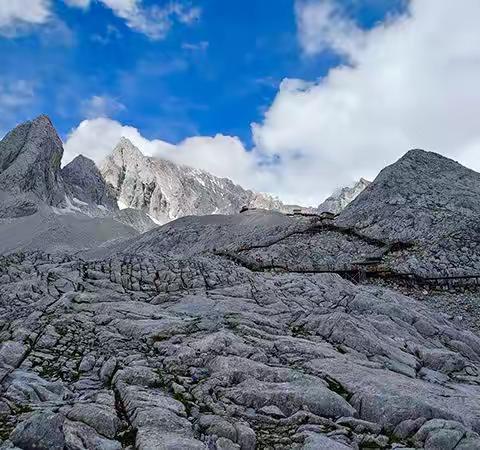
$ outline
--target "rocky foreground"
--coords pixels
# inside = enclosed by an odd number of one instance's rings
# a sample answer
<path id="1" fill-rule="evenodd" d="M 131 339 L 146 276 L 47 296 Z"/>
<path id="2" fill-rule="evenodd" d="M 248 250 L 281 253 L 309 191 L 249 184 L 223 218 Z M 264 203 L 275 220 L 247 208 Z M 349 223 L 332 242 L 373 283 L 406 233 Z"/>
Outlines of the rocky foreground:
<path id="1" fill-rule="evenodd" d="M 2 258 L 0 282 L 1 314 L 0 380 L 2 385 L 0 407 L 2 448 L 71 449 L 256 449 L 434 448 L 462 450 L 480 448 L 480 339 L 471 332 L 460 329 L 414 300 L 385 288 L 356 285 L 333 274 L 256 273 L 216 256 L 187 258 L 119 256 L 95 263 L 33 253 Z"/>

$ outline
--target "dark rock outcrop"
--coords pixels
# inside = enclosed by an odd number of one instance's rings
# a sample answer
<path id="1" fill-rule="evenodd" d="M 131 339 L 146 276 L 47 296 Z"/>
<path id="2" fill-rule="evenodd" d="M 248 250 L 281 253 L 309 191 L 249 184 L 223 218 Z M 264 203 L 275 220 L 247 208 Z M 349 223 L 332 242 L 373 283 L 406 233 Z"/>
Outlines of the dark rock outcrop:
<path id="1" fill-rule="evenodd" d="M 63 154 L 63 147 L 60 139 L 48 117 L 40 116 L 34 120 L 20 125 L 9 133 L 5 137 L 0 143 L 0 189 L 15 195 L 30 194 L 49 205 L 56 206 L 63 204 L 65 200 L 65 191 L 60 173 L 60 167 Z"/>
<path id="2" fill-rule="evenodd" d="M 61 175 L 65 183 L 68 187 L 69 192 L 77 199 L 88 204 L 99 205 L 103 206 L 112 211 L 118 211 L 118 206 L 114 194 L 106 184 L 99 170 L 93 161 L 80 154 L 71 162 L 61 169 Z"/>

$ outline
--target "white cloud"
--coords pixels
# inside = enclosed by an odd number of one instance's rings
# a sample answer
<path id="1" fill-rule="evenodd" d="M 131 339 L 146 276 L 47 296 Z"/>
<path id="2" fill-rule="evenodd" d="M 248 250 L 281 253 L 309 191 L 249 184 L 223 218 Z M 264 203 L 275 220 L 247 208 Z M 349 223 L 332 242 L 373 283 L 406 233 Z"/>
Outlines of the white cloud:
<path id="1" fill-rule="evenodd" d="M 51 4 L 50 0 L 2 0 L 0 3 L 0 35 L 11 37 L 24 33 L 33 26 L 43 24 L 47 22 L 51 16 L 50 8 Z"/>
<path id="2" fill-rule="evenodd" d="M 109 9 L 118 17 L 124 20 L 127 26 L 136 31 L 144 34 L 153 40 L 163 39 L 167 35 L 175 21 L 189 25 L 200 18 L 201 11 L 199 7 L 187 7 L 182 3 L 173 1 L 164 6 L 153 5 L 145 7 L 142 0 L 96 0 L 104 6 Z M 66 4 L 73 7 L 77 7 L 85 9 L 89 7 L 95 0 L 64 0 Z"/>
<path id="3" fill-rule="evenodd" d="M 354 22 L 346 16 L 339 3 L 332 0 L 303 0 L 296 2 L 295 7 L 299 39 L 304 52 L 309 55 L 319 53 L 326 50 L 331 49 L 348 56 L 353 54 L 356 48 L 363 43 L 364 36 L 364 32 L 356 26 Z"/>
<path id="4" fill-rule="evenodd" d="M 411 148 L 425 148 L 459 160 L 475 169 L 480 170 L 480 128 L 477 121 L 480 116 L 480 91 L 477 86 L 480 75 L 480 28 L 478 24 L 480 4 L 477 0 L 459 0 L 454 3 L 435 0 L 411 0 L 408 14 L 390 20 L 369 31 L 355 30 L 352 22 L 345 18 L 331 2 L 297 2 L 299 37 L 305 52 L 312 56 L 323 51 L 326 44 L 347 55 L 352 65 L 335 67 L 326 77 L 310 84 L 302 80 L 285 80 L 273 103 L 266 113 L 263 122 L 252 127 L 257 147 L 268 154 L 280 158 L 285 175 L 278 189 L 279 193 L 289 192 L 299 199 L 320 199 L 337 186 L 361 176 L 373 177 L 385 165 L 391 163 Z M 315 12 L 315 7 L 327 8 L 328 14 Z M 333 20 L 333 24 L 325 25 L 325 20 Z M 344 37 L 336 34 L 340 31 L 348 34 Z M 340 26 L 335 29 L 335 19 Z"/>
<path id="5" fill-rule="evenodd" d="M 82 8 L 82 9 L 86 9 L 90 6 L 91 0 L 64 0 L 64 1 L 68 6 Z"/>
<path id="6" fill-rule="evenodd" d="M 92 120 L 85 120 L 69 135 L 65 145 L 64 165 L 80 153 L 99 163 L 111 152 L 122 136 L 131 140 L 145 155 L 165 158 L 178 163 L 205 170 L 220 177 L 227 177 L 244 186 L 264 191 L 277 183 L 274 180 L 275 174 L 271 171 L 261 169 L 261 156 L 254 151 L 248 152 L 238 138 L 219 134 L 213 137 L 204 137 L 200 136 L 187 139 L 177 145 L 173 145 L 161 140 L 149 140 L 143 137 L 136 128 L 129 126 L 124 126 L 118 122 L 107 118 L 99 118 Z"/>
<path id="7" fill-rule="evenodd" d="M 126 110 L 125 104 L 124 105 L 114 98 L 110 97 L 106 95 L 100 96 L 95 95 L 90 98 L 82 102 L 81 109 L 83 113 L 87 118 L 91 118 L 106 117 L 114 115 L 119 112 Z"/>

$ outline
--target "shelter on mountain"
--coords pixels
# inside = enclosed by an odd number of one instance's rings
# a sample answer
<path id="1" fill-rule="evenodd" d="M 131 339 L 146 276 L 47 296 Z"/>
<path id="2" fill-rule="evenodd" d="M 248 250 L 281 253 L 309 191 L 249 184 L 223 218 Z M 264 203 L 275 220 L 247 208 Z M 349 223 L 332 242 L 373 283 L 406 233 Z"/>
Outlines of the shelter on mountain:
<path id="1" fill-rule="evenodd" d="M 325 211 L 320 213 L 320 218 L 323 219 L 330 220 L 334 220 L 337 216 L 337 215 L 333 213 L 328 211 Z"/>

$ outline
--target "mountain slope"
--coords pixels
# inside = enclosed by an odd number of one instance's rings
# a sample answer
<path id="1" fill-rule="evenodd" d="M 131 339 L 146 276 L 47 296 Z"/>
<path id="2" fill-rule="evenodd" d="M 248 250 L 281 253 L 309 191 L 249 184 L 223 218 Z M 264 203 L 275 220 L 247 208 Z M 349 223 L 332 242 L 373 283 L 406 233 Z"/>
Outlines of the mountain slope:
<path id="1" fill-rule="evenodd" d="M 405 261 L 396 260 L 396 267 L 403 266 L 407 272 L 412 270 L 432 275 L 440 274 L 449 275 L 480 274 L 480 174 L 438 154 L 421 150 L 411 150 L 393 165 L 382 170 L 373 183 L 358 196 L 340 215 L 336 221 L 338 225 L 352 227 L 364 235 L 388 241 L 409 241 L 416 246 L 407 252 L 400 252 L 399 257 L 405 256 Z"/>
<path id="2" fill-rule="evenodd" d="M 395 163 L 383 169 L 371 185 L 352 202 L 340 216 L 339 223 L 351 225 L 367 234 L 388 239 L 417 239 L 428 240 L 430 236 L 450 232 L 462 225 L 464 221 L 478 217 L 480 213 L 480 174 L 436 153 L 419 150 L 411 150 Z"/>

